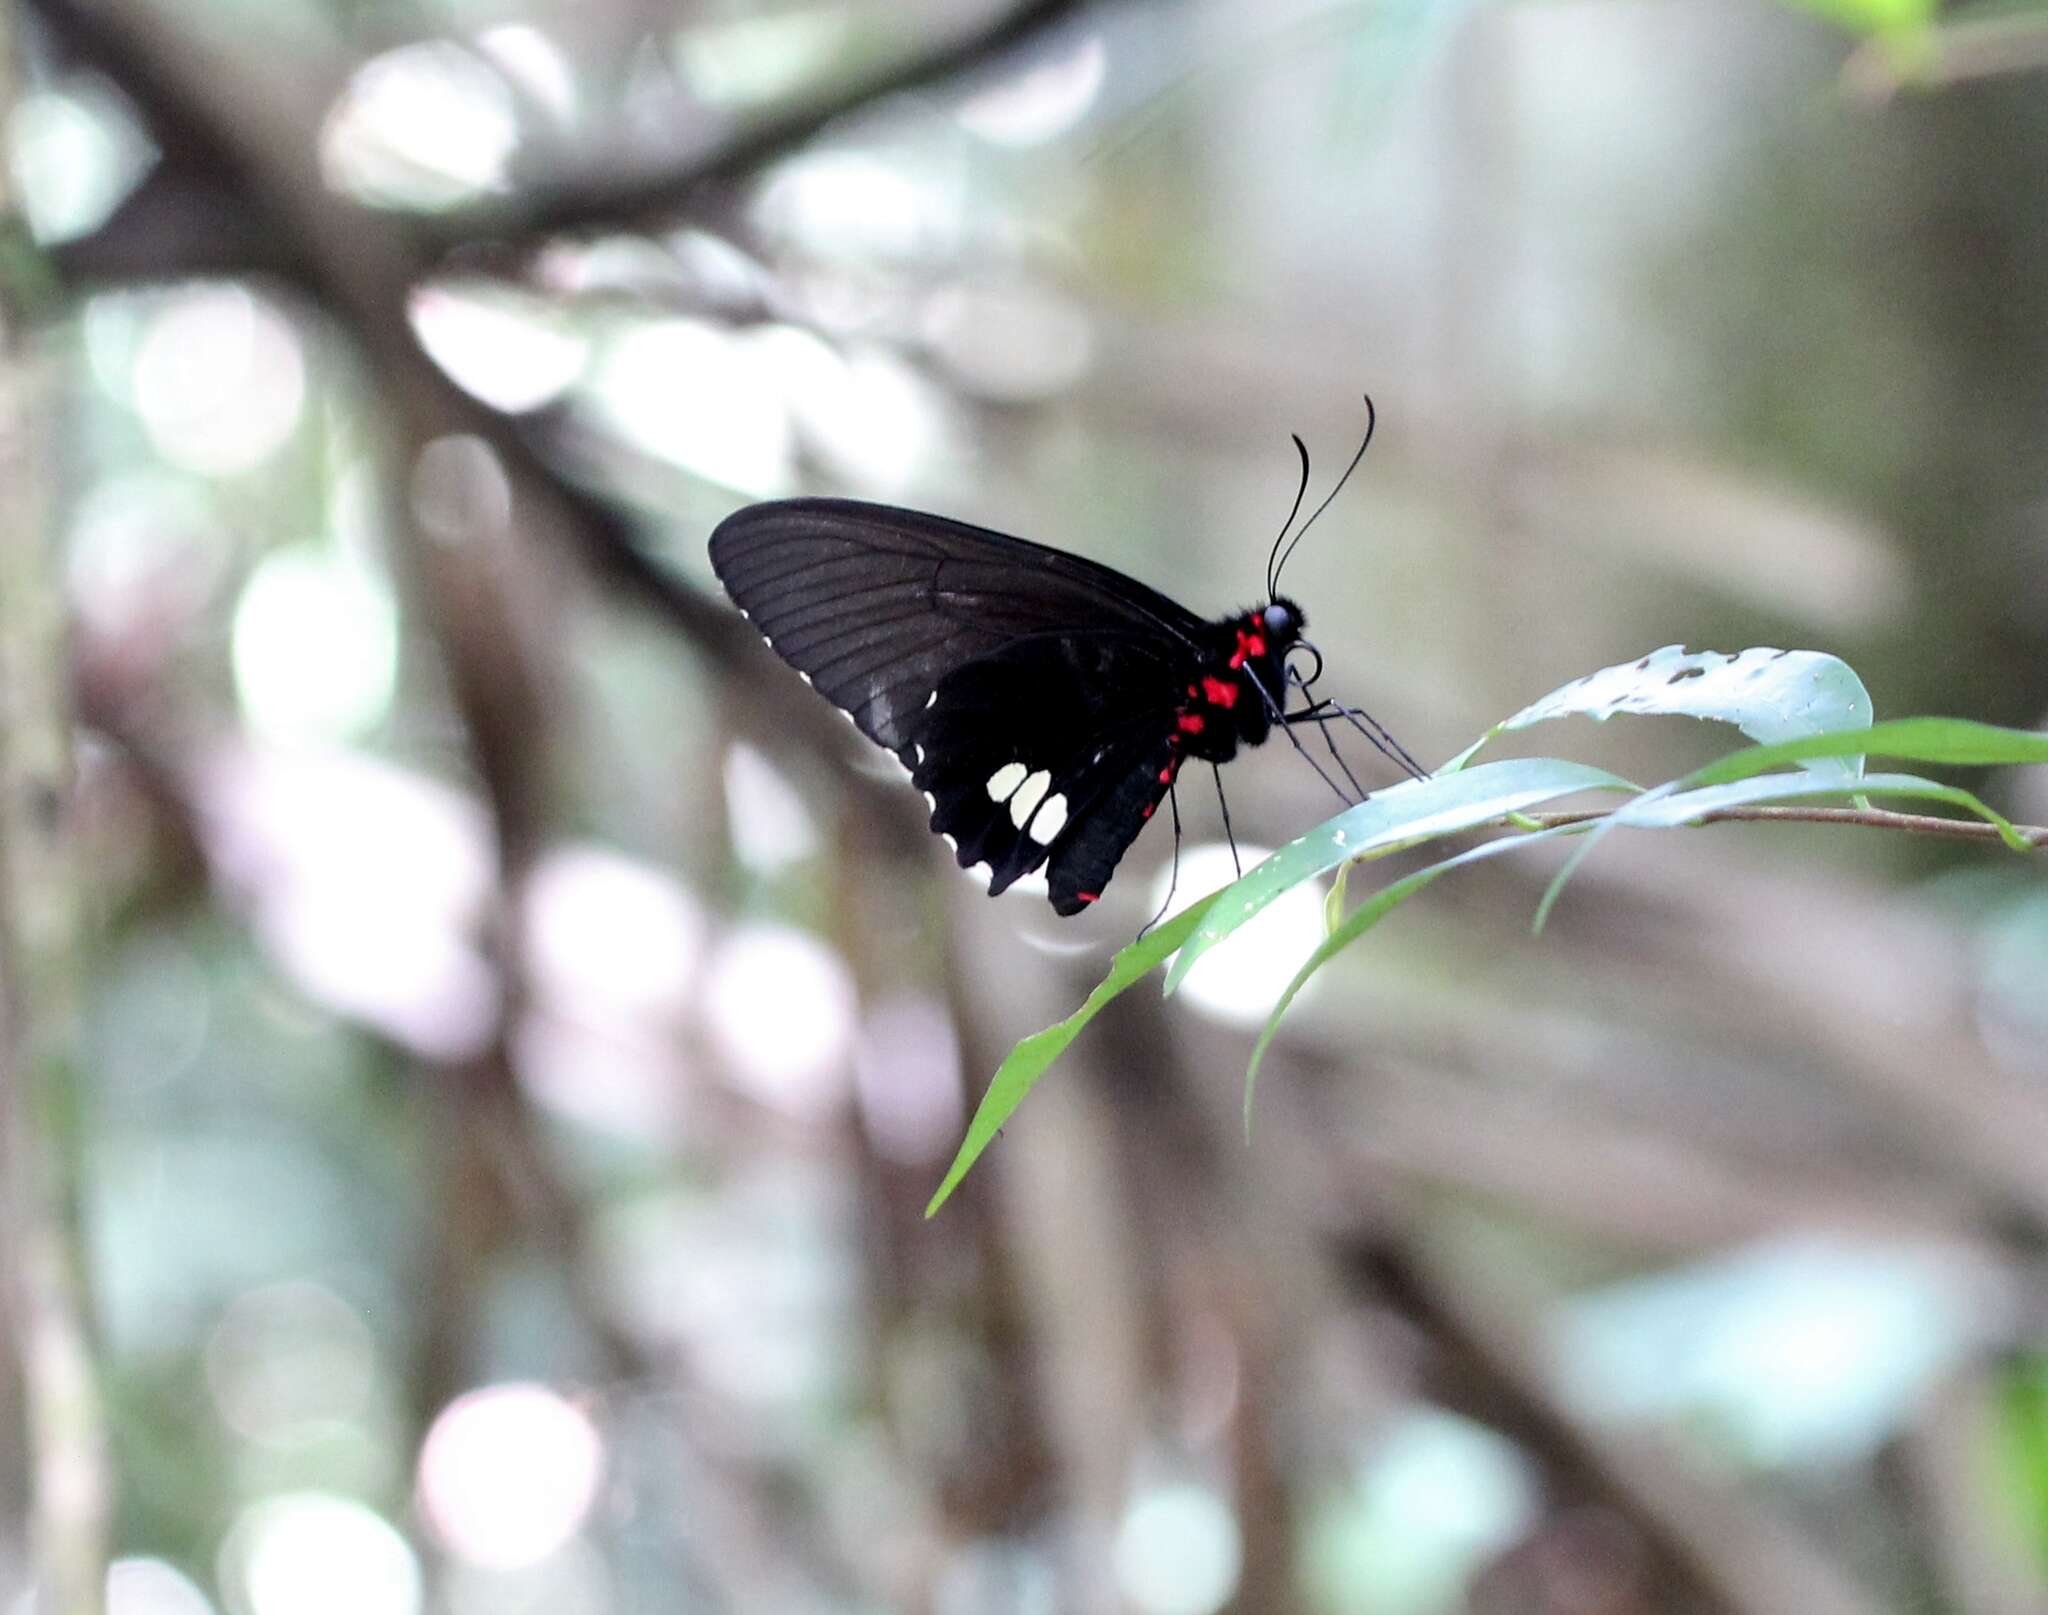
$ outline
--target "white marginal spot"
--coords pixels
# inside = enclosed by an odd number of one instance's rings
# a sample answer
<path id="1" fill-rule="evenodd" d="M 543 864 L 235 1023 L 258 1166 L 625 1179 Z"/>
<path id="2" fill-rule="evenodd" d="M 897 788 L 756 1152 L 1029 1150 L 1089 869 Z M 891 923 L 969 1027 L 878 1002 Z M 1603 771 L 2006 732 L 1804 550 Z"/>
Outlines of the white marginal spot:
<path id="1" fill-rule="evenodd" d="M 1028 771 L 1022 762 L 1011 762 L 998 770 L 987 781 L 986 789 L 991 800 L 1000 802 L 1010 799 L 1024 781 Z"/>
<path id="2" fill-rule="evenodd" d="M 925 710 L 928 710 L 935 705 L 938 699 L 938 693 L 935 688 L 929 696 L 925 705 Z"/>
<path id="3" fill-rule="evenodd" d="M 1014 825 L 1021 830 L 1040 803 L 1051 783 L 1050 771 L 1040 770 L 1030 774 L 1009 798 L 1009 811 Z"/>
<path id="4" fill-rule="evenodd" d="M 937 808 L 936 797 L 930 790 L 922 793 L 928 805 L 929 811 L 935 815 Z M 948 841 L 950 845 L 953 839 L 948 836 Z"/>
<path id="5" fill-rule="evenodd" d="M 949 832 L 941 832 L 941 836 L 948 848 L 958 855 L 958 843 L 956 837 Z M 929 793 L 927 793 L 929 801 Z"/>
<path id="6" fill-rule="evenodd" d="M 917 764 L 922 765 L 925 757 L 925 750 L 921 744 L 913 743 L 913 750 L 915 758 Z"/>
<path id="7" fill-rule="evenodd" d="M 1063 794 L 1053 794 L 1046 799 L 1029 825 L 1029 835 L 1041 845 L 1049 845 L 1058 835 L 1067 821 L 1067 804 Z"/>
<path id="8" fill-rule="evenodd" d="M 799 670 L 799 676 L 807 686 L 814 686 L 814 682 L 812 677 L 809 673 Z"/>

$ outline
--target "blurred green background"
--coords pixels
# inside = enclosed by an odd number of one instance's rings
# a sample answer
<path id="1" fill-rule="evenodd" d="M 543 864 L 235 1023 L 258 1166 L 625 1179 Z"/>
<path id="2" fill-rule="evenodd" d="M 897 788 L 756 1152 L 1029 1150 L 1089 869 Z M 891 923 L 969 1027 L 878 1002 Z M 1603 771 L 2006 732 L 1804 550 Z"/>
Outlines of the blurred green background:
<path id="1" fill-rule="evenodd" d="M 711 584 L 703 540 L 740 503 L 812 490 L 916 504 L 1086 552 L 1216 615 L 1254 602 L 1304 436 L 1327 488 L 1377 401 L 1376 445 L 1289 570 L 1339 690 L 1433 762 L 1560 682 L 1664 644 L 1812 646 L 1850 660 L 1887 717 L 1934 711 L 2039 726 L 2048 688 L 2048 12 L 1997 5 L 1608 0 L 1045 4 L 21 0 L 0 14 L 8 178 L 0 188 L 0 530 L 13 754 L 53 725 L 76 764 L 50 857 L 16 858 L 5 898 L 12 1268 L 0 1393 L 0 1610 L 71 1615 L 101 1583 L 116 1615 L 624 1615 L 645 1611 L 1422 1615 L 2039 1611 L 2048 1607 L 2048 886 L 2029 862 L 1987 849 L 1772 825 L 1606 842 L 1539 939 L 1527 924 L 1548 869 L 1498 861 L 1438 885 L 1320 977 L 1275 1045 L 1248 1144 L 1238 1089 L 1253 1027 L 1321 933 L 1318 903 L 1280 904 L 1163 1006 L 1141 989 L 1103 1016 L 933 1223 L 919 1213 L 1003 1049 L 1073 1007 L 1162 895 L 1170 837 L 1146 835 L 1098 911 L 1063 923 L 1026 889 L 991 903 L 953 869 L 897 775 L 757 645 Z M 1228 771 L 1239 838 L 1278 846 L 1331 808 L 1299 759 L 1270 746 Z M 1643 779 L 1728 740 L 1671 719 L 1529 737 Z M 1188 791 L 1185 891 L 1228 878 L 1214 800 Z M 2039 772 L 1971 782 L 2016 819 L 2048 821 Z M 81 1292 L 38 1282 L 53 1238 Z"/>

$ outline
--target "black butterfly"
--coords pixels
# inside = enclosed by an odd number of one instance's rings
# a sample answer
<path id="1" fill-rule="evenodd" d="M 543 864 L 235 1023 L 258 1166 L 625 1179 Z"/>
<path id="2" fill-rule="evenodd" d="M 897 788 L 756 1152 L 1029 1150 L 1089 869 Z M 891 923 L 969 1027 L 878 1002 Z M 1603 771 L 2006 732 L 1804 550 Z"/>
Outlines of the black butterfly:
<path id="1" fill-rule="evenodd" d="M 1285 713 L 1285 693 L 1313 682 L 1287 663 L 1297 646 L 1316 657 L 1301 608 L 1276 590 L 1290 545 L 1269 555 L 1267 604 L 1211 623 L 1126 575 L 1072 554 L 931 514 L 844 499 L 802 498 L 753 505 L 725 519 L 710 538 L 711 564 L 726 590 L 774 650 L 870 738 L 896 754 L 931 804 L 931 827 L 950 841 L 962 868 L 987 863 L 992 896 L 1044 863 L 1054 909 L 1070 916 L 1098 900 L 1119 860 L 1192 758 L 1218 765 L 1291 723 L 1373 720 L 1327 700 Z M 1366 736 L 1412 773 L 1421 772 L 1382 729 Z M 1363 797 L 1332 742 L 1330 754 Z"/>

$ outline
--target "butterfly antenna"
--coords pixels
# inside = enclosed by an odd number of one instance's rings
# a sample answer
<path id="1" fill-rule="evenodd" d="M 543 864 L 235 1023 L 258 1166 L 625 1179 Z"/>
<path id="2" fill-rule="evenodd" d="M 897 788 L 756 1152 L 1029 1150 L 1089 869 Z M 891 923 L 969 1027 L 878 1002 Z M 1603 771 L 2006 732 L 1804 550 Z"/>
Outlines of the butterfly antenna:
<path id="1" fill-rule="evenodd" d="M 1372 440 L 1376 424 L 1376 410 L 1369 395 L 1364 395 L 1368 416 L 1367 425 L 1360 446 L 1330 492 L 1316 508 L 1282 551 L 1276 546 L 1276 560 L 1269 563 L 1269 597 L 1277 590 L 1279 578 L 1294 549 L 1319 517 L 1330 507 L 1362 460 Z"/>
<path id="2" fill-rule="evenodd" d="M 1280 557 L 1281 547 L 1301 508 L 1310 476 L 1309 456 L 1304 442 L 1298 434 L 1289 434 L 1300 458 L 1300 476 L 1296 493 L 1289 515 L 1274 542 L 1267 568 L 1267 599 L 1271 599 L 1277 587 L 1277 562 Z"/>

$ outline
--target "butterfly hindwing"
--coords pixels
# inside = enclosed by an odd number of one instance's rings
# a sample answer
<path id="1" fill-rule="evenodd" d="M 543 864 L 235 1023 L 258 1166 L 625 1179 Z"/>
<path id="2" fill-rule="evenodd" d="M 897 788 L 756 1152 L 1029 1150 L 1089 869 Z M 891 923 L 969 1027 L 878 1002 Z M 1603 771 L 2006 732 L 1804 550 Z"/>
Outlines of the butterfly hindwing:
<path id="1" fill-rule="evenodd" d="M 1113 864 L 1149 815 L 1142 801 L 1130 808 L 1121 838 L 1104 836 L 1097 823 L 1106 807 L 1116 812 L 1132 778 L 1154 779 L 1153 799 L 1166 788 L 1156 777 L 1171 756 L 1173 680 L 1150 657 L 1132 657 L 1120 636 L 1064 638 L 1040 635 L 966 665 L 940 682 L 926 711 L 910 723 L 912 778 L 932 801 L 932 827 L 950 839 L 963 868 L 987 863 L 992 894 L 1049 860 L 1055 907 L 1068 914 L 1093 901 Z M 1062 871 L 1101 864 L 1100 879 L 1078 876 L 1061 902 Z M 1077 866 L 1071 853 L 1076 847 L 1087 849 Z"/>

